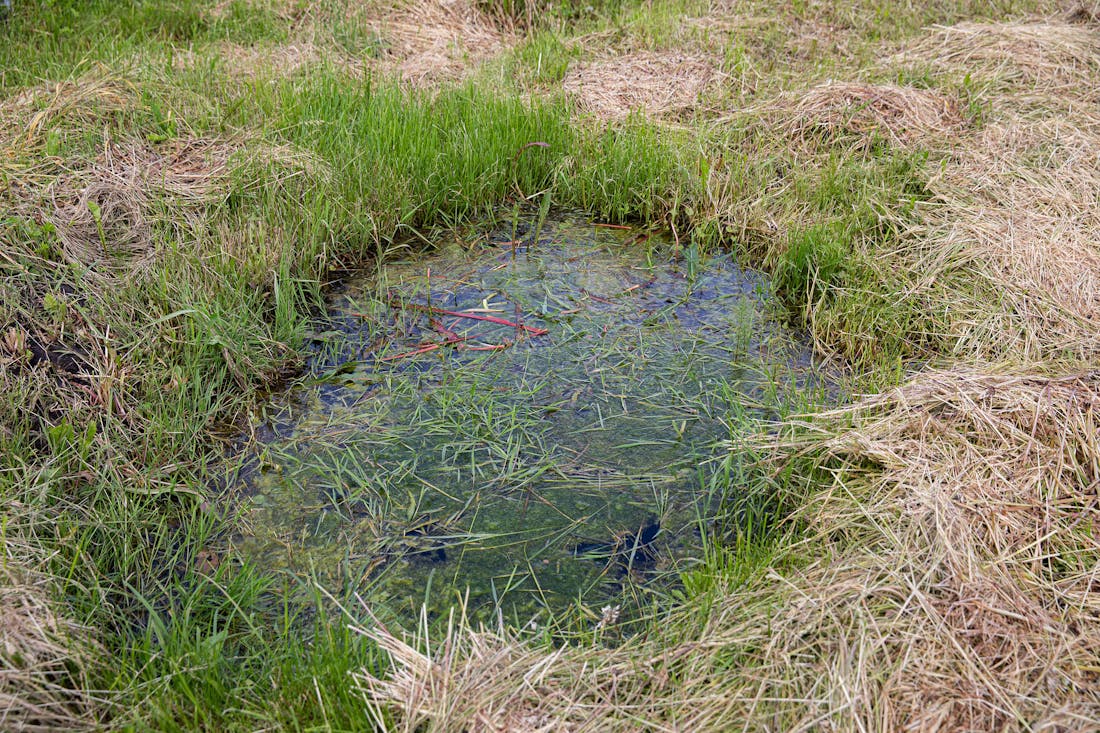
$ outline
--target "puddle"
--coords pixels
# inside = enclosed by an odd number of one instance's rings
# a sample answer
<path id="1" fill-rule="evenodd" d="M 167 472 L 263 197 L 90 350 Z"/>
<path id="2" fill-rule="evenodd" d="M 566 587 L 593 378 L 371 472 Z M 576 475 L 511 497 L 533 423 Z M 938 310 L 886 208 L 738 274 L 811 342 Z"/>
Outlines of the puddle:
<path id="1" fill-rule="evenodd" d="M 671 243 L 561 215 L 536 226 L 531 220 L 443 243 L 429 256 L 387 264 L 381 273 L 351 280 L 330 299 L 330 311 L 317 332 L 307 377 L 273 400 L 255 422 L 238 488 L 245 499 L 246 529 L 234 541 L 243 559 L 315 579 L 336 593 L 357 591 L 385 613 L 411 618 L 425 602 L 438 611 L 468 592 L 469 611 L 522 624 L 578 605 L 592 609 L 645 599 L 647 590 L 667 587 L 699 551 L 699 531 L 717 500 L 707 489 L 715 458 L 730 438 L 776 416 L 790 399 L 802 399 L 816 378 L 809 348 L 779 326 L 763 276 L 742 270 L 728 257 L 671 257 Z"/>

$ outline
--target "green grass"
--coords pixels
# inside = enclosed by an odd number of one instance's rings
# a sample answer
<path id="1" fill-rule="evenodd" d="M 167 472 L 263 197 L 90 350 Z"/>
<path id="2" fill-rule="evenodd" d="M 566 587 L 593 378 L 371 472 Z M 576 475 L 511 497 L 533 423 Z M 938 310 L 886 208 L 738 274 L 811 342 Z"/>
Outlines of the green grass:
<path id="1" fill-rule="evenodd" d="M 107 0 L 34 0 L 14 4 L 14 11 L 0 29 L 0 90 L 7 91 L 35 85 L 43 80 L 69 78 L 100 63 L 117 68 L 126 68 L 138 53 L 162 54 L 169 48 L 224 41 L 246 44 L 262 40 L 282 40 L 287 34 L 285 23 L 264 6 L 238 0 L 226 4 L 222 12 L 214 12 L 210 4 L 199 0 L 178 0 L 149 3 L 132 1 L 114 2 Z"/>

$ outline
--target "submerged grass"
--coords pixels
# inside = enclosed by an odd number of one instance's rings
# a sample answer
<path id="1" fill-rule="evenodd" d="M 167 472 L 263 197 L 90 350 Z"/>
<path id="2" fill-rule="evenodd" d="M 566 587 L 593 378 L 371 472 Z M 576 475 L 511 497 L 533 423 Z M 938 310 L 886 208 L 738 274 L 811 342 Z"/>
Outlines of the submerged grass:
<path id="1" fill-rule="evenodd" d="M 495 230 L 468 226 L 431 258 L 389 262 L 373 279 L 353 278 L 331 301 L 307 381 L 279 400 L 284 410 L 262 423 L 242 482 L 251 523 L 236 546 L 263 566 L 313 571 L 329 587 L 355 591 L 384 620 L 414 619 L 423 603 L 430 619 L 445 618 L 458 593 L 471 613 L 491 624 L 502 614 L 521 627 L 529 622 L 562 630 L 585 627 L 601 605 L 619 606 L 620 632 L 646 614 L 699 547 L 696 532 L 760 530 L 769 508 L 742 496 L 735 506 L 722 507 L 734 479 L 728 466 L 717 476 L 711 467 L 720 440 L 755 432 L 810 403 L 811 383 L 827 380 L 780 325 L 762 277 L 742 272 L 727 256 L 713 255 L 685 268 L 668 263 L 672 241 L 651 235 L 648 254 L 632 244 L 630 234 L 591 226 L 568 214 L 501 221 Z"/>
<path id="2" fill-rule="evenodd" d="M 452 730 L 491 725 L 534 730 L 564 721 L 575 729 L 812 727 L 1026 729 L 1048 724 L 1083 728 L 1097 716 L 1093 603 L 1096 439 L 1096 97 L 1095 13 L 1043 3 L 792 3 L 650 3 L 568 4 L 541 16 L 525 4 L 488 3 L 448 27 L 492 35 L 492 52 L 455 53 L 466 41 L 444 44 L 444 71 L 413 88 L 394 78 L 403 27 L 376 5 L 160 2 L 17 2 L 0 33 L 0 495 L 5 503 L 4 642 L 0 693 L 10 727 L 361 729 L 372 724 Z M 286 600 L 300 593 L 225 555 L 235 518 L 214 499 L 215 433 L 285 370 L 295 368 L 327 274 L 403 248 L 500 205 L 537 199 L 671 232 L 685 264 L 707 248 L 729 247 L 774 275 L 780 295 L 823 352 L 842 355 L 868 373 L 861 388 L 891 386 L 930 363 L 948 367 L 838 413 L 786 424 L 772 445 L 736 446 L 715 480 L 742 532 L 714 538 L 676 608 L 661 607 L 650 630 L 618 645 L 610 613 L 570 647 L 514 630 L 472 631 L 456 620 L 442 643 L 434 630 L 412 645 L 348 606 L 364 637 L 327 618 L 333 600 L 314 588 L 315 613 Z M 672 99 L 679 123 L 647 114 L 648 91 L 669 91 L 646 78 L 624 93 L 637 67 L 608 59 L 690 57 L 683 86 L 695 102 Z M 592 117 L 588 100 L 614 100 L 618 122 Z M 356 670 L 371 708 L 346 679 Z M 289 48 L 313 50 L 280 65 Z"/>

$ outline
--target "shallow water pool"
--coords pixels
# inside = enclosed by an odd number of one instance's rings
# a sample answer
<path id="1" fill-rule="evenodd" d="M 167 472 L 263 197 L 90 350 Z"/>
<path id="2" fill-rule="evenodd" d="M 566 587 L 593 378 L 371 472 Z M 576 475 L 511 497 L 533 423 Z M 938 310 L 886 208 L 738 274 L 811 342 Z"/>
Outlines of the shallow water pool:
<path id="1" fill-rule="evenodd" d="M 274 398 L 252 425 L 238 487 L 244 499 L 245 529 L 234 539 L 236 553 L 249 561 L 315 581 L 337 593 L 357 592 L 386 614 L 409 618 L 424 604 L 437 612 L 464 596 L 470 612 L 523 625 L 561 612 L 646 603 L 647 593 L 674 585 L 679 571 L 692 562 L 716 504 L 712 469 L 741 431 L 758 430 L 821 382 L 808 346 L 782 327 L 766 281 L 725 256 L 705 257 L 639 231 L 596 226 L 579 216 L 561 215 L 542 221 L 510 222 L 440 243 L 430 252 L 348 280 L 330 299 L 329 313 L 317 324 L 307 375 Z"/>

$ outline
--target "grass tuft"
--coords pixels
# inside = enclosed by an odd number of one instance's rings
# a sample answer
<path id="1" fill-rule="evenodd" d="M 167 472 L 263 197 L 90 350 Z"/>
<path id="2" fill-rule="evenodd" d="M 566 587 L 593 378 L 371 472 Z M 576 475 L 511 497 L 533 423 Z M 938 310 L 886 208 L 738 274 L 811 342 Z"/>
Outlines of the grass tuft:
<path id="1" fill-rule="evenodd" d="M 778 102 L 775 111 L 780 123 L 792 137 L 805 144 L 822 137 L 829 141 L 850 140 L 853 146 L 872 145 L 880 138 L 902 147 L 915 147 L 944 140 L 951 135 L 959 133 L 964 121 L 956 102 L 936 92 L 892 85 L 875 85 L 846 82 L 829 82 L 814 87 L 806 92 Z"/>

